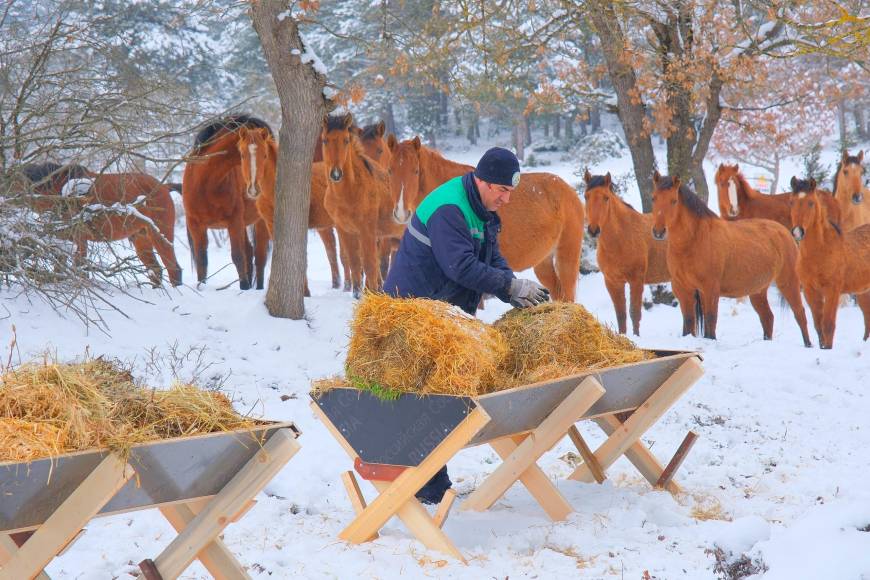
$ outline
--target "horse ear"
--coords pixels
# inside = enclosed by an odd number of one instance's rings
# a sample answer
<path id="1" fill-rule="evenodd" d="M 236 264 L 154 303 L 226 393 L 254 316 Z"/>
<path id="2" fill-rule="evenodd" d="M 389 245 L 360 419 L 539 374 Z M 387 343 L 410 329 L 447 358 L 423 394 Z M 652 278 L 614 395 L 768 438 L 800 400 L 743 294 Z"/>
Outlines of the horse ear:
<path id="1" fill-rule="evenodd" d="M 843 148 L 841 159 L 843 164 L 845 164 L 848 160 L 848 150 L 844 149 Z"/>
<path id="2" fill-rule="evenodd" d="M 343 125 L 344 129 L 350 129 L 353 124 L 353 118 L 352 114 L 348 112 L 348 113 L 345 114 L 343 121 Z"/>
<path id="3" fill-rule="evenodd" d="M 815 190 L 817 185 L 815 178 L 811 177 L 810 176 L 809 182 L 809 186 L 811 190 Z"/>
<path id="4" fill-rule="evenodd" d="M 386 131 L 385 123 L 382 119 L 378 123 L 377 122 L 376 131 L 379 137 L 383 137 Z"/>
<path id="5" fill-rule="evenodd" d="M 422 144 L 419 136 L 415 136 L 412 142 L 413 142 L 414 147 L 418 150 L 421 148 Z"/>
<path id="6" fill-rule="evenodd" d="M 588 185 L 592 178 L 592 176 L 589 171 L 587 167 L 584 174 L 584 180 L 586 183 Z"/>
<path id="7" fill-rule="evenodd" d="M 739 164 L 736 164 L 735 162 L 734 169 L 737 172 L 739 172 Z"/>
<path id="8" fill-rule="evenodd" d="M 612 180 L 610 172 L 607 172 L 604 178 L 605 182 L 605 186 L 609 189 L 612 190 L 611 184 Z"/>
<path id="9" fill-rule="evenodd" d="M 393 135 L 391 132 L 387 138 L 387 143 L 388 147 L 391 151 L 395 151 L 396 148 L 398 144 L 397 140 L 394 133 Z"/>
<path id="10" fill-rule="evenodd" d="M 654 184 L 657 185 L 661 178 L 661 176 L 657 169 L 654 172 L 652 179 Z"/>
<path id="11" fill-rule="evenodd" d="M 797 189 L 798 181 L 795 175 L 791 179 L 790 184 L 793 192 Z"/>

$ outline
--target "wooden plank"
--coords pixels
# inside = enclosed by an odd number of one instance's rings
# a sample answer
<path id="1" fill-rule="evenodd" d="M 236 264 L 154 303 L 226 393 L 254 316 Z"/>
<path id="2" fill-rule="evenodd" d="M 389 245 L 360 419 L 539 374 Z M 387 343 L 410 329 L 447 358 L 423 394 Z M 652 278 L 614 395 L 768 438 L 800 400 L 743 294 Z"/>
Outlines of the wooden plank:
<path id="1" fill-rule="evenodd" d="M 413 496 L 403 504 L 402 504 L 395 513 L 412 534 L 429 549 L 452 557 L 463 563 L 468 563 L 463 555 L 447 536 L 441 528 L 437 526 L 424 506 Z M 381 492 L 381 497 L 393 487 L 392 482 L 371 481 L 376 489 Z"/>
<path id="2" fill-rule="evenodd" d="M 196 556 L 216 580 L 243 579 L 247 580 L 251 578 L 242 566 L 219 538 L 215 538 L 212 542 L 206 545 Z M 206 506 L 201 503 L 193 508 L 188 504 L 179 504 L 161 507 L 160 511 L 179 534 L 196 518 L 198 508 L 202 508 Z"/>
<path id="3" fill-rule="evenodd" d="M 654 486 L 657 488 L 662 488 L 673 479 L 674 474 L 679 468 L 699 436 L 695 432 L 689 431 L 659 479 Z"/>
<path id="4" fill-rule="evenodd" d="M 366 502 L 356 479 L 352 471 L 347 471 L 342 474 L 342 480 L 349 498 L 352 506 L 356 514 L 362 513 L 366 507 Z"/>
<path id="5" fill-rule="evenodd" d="M 442 528 L 449 514 L 451 508 L 457 496 L 455 489 L 448 489 L 445 493 L 433 517 L 434 524 L 441 528 Z"/>
<path id="6" fill-rule="evenodd" d="M 606 470 L 638 440 L 703 374 L 703 368 L 698 359 L 693 357 L 687 360 L 623 424 L 598 448 L 594 454 L 602 469 Z M 569 478 L 590 483 L 594 480 L 590 467 L 585 463 L 578 466 Z"/>
<path id="7" fill-rule="evenodd" d="M 0 534 L 0 567 L 2 567 L 12 556 L 19 548 L 18 544 L 8 535 L 4 534 Z M 43 571 L 41 571 L 35 578 L 35 580 L 51 580 L 50 576 Z"/>
<path id="8" fill-rule="evenodd" d="M 415 493 L 426 483 L 487 424 L 489 418 L 482 409 L 477 408 L 446 436 L 418 466 L 407 470 L 390 485 L 346 528 L 341 532 L 339 537 L 351 543 L 361 543 L 377 531 L 395 514 L 414 498 Z"/>
<path id="9" fill-rule="evenodd" d="M 287 429 L 279 429 L 257 453 L 203 509 L 154 561 L 156 568 L 164 578 L 175 578 L 181 574 L 204 548 L 215 539 L 230 522 L 233 516 L 269 482 L 286 464 L 301 447 L 294 437 Z"/>
<path id="10" fill-rule="evenodd" d="M 115 455 L 110 453 L 100 463 L 66 499 L 33 535 L 8 561 L 0 571 L 0 580 L 17 580 L 36 577 L 51 561 L 55 556 L 115 494 L 133 476 L 133 470 L 126 462 Z"/>
<path id="11" fill-rule="evenodd" d="M 596 482 L 600 484 L 606 479 L 606 475 L 594 455 L 592 451 L 588 446 L 579 431 L 575 424 L 569 431 L 569 436 L 578 450 L 583 460 L 589 467 Z"/>
<path id="12" fill-rule="evenodd" d="M 532 431 L 502 463 L 463 503 L 463 509 L 482 511 L 490 508 L 543 454 L 551 449 L 586 411 L 604 394 L 605 390 L 595 378 L 590 376 L 582 380 L 573 390 L 543 421 L 539 426 Z"/>
<path id="13" fill-rule="evenodd" d="M 257 500 L 251 499 L 235 514 L 231 520 L 231 523 L 236 523 L 242 519 L 257 503 Z"/>

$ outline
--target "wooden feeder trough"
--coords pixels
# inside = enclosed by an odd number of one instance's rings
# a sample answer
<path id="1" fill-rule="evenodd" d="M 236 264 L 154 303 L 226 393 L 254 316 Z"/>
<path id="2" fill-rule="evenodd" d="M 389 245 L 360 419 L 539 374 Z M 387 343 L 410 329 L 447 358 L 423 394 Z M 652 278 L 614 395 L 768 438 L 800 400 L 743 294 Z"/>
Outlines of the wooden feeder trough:
<path id="1" fill-rule="evenodd" d="M 679 486 L 671 479 L 697 436 L 690 432 L 667 467 L 661 465 L 639 438 L 704 374 L 698 353 L 657 351 L 655 359 L 602 369 L 471 398 L 448 395 L 401 395 L 397 400 L 384 401 L 367 392 L 351 388 L 334 388 L 317 396 L 311 406 L 353 461 L 356 471 L 379 491 L 378 497 L 367 506 L 352 471 L 342 475 L 357 516 L 339 535 L 348 542 L 361 543 L 377 537 L 379 529 L 395 514 L 426 547 L 465 561 L 462 555 L 441 529 L 456 494 L 450 489 L 432 517 L 414 496 L 461 449 L 488 443 L 504 461 L 463 503 L 462 509 L 487 510 L 519 479 L 552 520 L 563 520 L 574 510 L 535 462 L 568 434 L 584 460 L 569 478 L 583 482 L 604 481 L 606 470 L 624 454 L 651 484 L 677 493 Z M 574 425 L 578 420 L 594 420 L 609 437 L 594 453 L 587 445 Z"/>
<path id="2" fill-rule="evenodd" d="M 140 565 L 145 579 L 176 579 L 197 557 L 215 578 L 238 579 L 250 578 L 218 536 L 228 524 L 240 519 L 255 502 L 254 498 L 300 448 L 296 440 L 300 433 L 293 423 L 265 423 L 250 429 L 155 441 L 134 446 L 127 460 L 105 450 L 83 451 L 25 463 L 0 463 L 0 580 L 48 579 L 43 569 L 75 541 L 92 518 L 157 507 L 179 534 L 157 558 L 144 560 Z"/>

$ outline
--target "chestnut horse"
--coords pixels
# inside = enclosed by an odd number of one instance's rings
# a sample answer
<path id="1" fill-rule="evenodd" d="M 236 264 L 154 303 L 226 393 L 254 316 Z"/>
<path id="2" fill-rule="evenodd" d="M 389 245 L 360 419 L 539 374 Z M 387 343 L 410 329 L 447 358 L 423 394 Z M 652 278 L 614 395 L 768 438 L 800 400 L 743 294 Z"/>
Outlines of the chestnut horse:
<path id="1" fill-rule="evenodd" d="M 183 174 L 182 195 L 192 255 L 196 265 L 198 282 L 203 283 L 207 277 L 207 229 L 212 228 L 226 228 L 229 234 L 232 260 L 238 273 L 240 289 L 250 289 L 254 281 L 258 290 L 263 288 L 265 263 L 267 258 L 269 237 L 266 225 L 257 212 L 255 201 L 259 193 L 255 182 L 246 187 L 242 174 L 242 165 L 257 163 L 249 148 L 239 146 L 239 130 L 243 127 L 272 131 L 264 121 L 247 115 L 236 115 L 217 120 L 209 124 L 197 134 L 192 152 Z M 254 241 L 256 248 L 252 247 L 245 227 L 254 224 Z"/>
<path id="2" fill-rule="evenodd" d="M 729 221 L 720 218 L 696 195 L 679 181 L 678 177 L 662 176 L 656 171 L 653 177 L 653 236 L 659 240 L 668 239 L 667 262 L 672 279 L 672 289 L 679 302 L 683 317 L 683 335 L 703 333 L 705 338 L 715 339 L 719 296 L 736 298 L 747 296 L 760 319 L 765 340 L 772 339 L 774 317 L 768 302 L 767 290 L 773 281 L 791 308 L 800 328 L 805 346 L 811 346 L 796 267 L 798 249 L 788 230 L 772 220 L 756 219 Z"/>
<path id="3" fill-rule="evenodd" d="M 361 296 L 363 269 L 366 277 L 365 284 L 369 290 L 376 291 L 381 287 L 378 241 L 390 238 L 398 238 L 404 233 L 404 223 L 398 223 L 391 214 L 394 203 L 391 197 L 390 180 L 387 172 L 366 154 L 353 127 L 352 114 L 338 115 L 325 118 L 322 133 L 323 156 L 327 171 L 328 185 L 324 200 L 324 206 L 338 228 L 341 245 L 348 248 L 354 296 Z"/>
<path id="4" fill-rule="evenodd" d="M 272 236 L 274 215 L 274 194 L 276 181 L 278 146 L 271 134 L 265 129 L 256 129 L 242 128 L 239 135 L 240 147 L 247 148 L 255 158 L 255 163 L 242 165 L 242 173 L 246 189 L 251 187 L 253 169 L 259 195 L 256 200 L 257 209 L 267 226 L 270 237 Z M 315 229 L 320 236 L 326 250 L 331 269 L 333 289 L 341 286 L 341 278 L 339 273 L 333 220 L 325 210 L 323 203 L 327 185 L 325 167 L 322 162 L 315 162 L 312 167 L 309 213 L 309 229 Z M 367 154 L 377 161 L 388 159 L 389 151 L 383 138 L 384 130 L 384 123 L 380 122 L 357 131 L 361 138 L 362 145 Z M 342 260 L 345 272 L 346 290 L 350 289 L 349 259 L 346 255 L 346 249 L 342 247 Z M 310 295 L 306 278 L 305 287 L 305 296 Z"/>
<path id="5" fill-rule="evenodd" d="M 634 335 L 639 335 L 644 284 L 657 284 L 671 281 L 666 258 L 667 244 L 652 237 L 652 214 L 642 214 L 618 197 L 613 188 L 610 174 L 592 176 L 587 169 L 584 176 L 586 187 L 585 197 L 588 226 L 587 233 L 598 240 L 597 249 L 597 263 L 604 276 L 605 284 L 615 308 L 619 331 L 623 334 L 627 333 L 626 316 L 625 284 L 629 284 L 630 292 L 629 308 Z"/>
<path id="6" fill-rule="evenodd" d="M 719 208 L 721 217 L 731 220 L 753 218 L 769 219 L 778 222 L 787 228 L 791 228 L 789 201 L 789 193 L 770 195 L 764 194 L 751 187 L 739 169 L 739 165 L 728 165 L 720 164 L 715 176 L 718 193 Z"/>
<path id="7" fill-rule="evenodd" d="M 845 293 L 857 293 L 857 301 L 864 317 L 864 341 L 870 337 L 870 223 L 847 232 L 838 225 L 839 211 L 838 203 L 830 193 L 816 189 L 815 179 L 799 180 L 793 177 L 792 182 L 791 218 L 794 225 L 791 233 L 799 243 L 798 274 L 811 312 L 821 348 L 832 349 L 840 296 Z"/>
<path id="8" fill-rule="evenodd" d="M 498 211 L 502 224 L 502 232 L 499 237 L 500 249 L 511 269 L 520 271 L 533 267 L 538 278 L 548 289 L 555 300 L 573 302 L 579 273 L 580 256 L 583 237 L 584 207 L 575 189 L 555 175 L 547 173 L 524 173 L 509 202 Z M 390 167 L 393 198 L 397 201 L 392 213 L 396 221 L 406 223 L 423 198 L 441 184 L 452 178 L 473 171 L 473 167 L 448 160 L 434 150 L 422 145 L 419 137 L 399 143 L 392 134 L 387 140 L 393 155 Z"/>
<path id="9" fill-rule="evenodd" d="M 174 236 L 175 208 L 168 187 L 149 175 L 141 173 L 95 174 L 78 164 L 63 166 L 51 163 L 24 166 L 22 171 L 35 195 L 30 201 L 36 211 L 60 210 L 63 219 L 71 224 L 67 237 L 76 244 L 75 256 L 78 261 L 86 259 L 88 242 L 130 240 L 140 260 L 149 272 L 149 279 L 155 287 L 161 285 L 162 269 L 154 253 L 156 248 L 166 269 L 171 284 L 176 287 L 182 283 L 182 272 L 177 262 L 173 246 Z"/>
<path id="10" fill-rule="evenodd" d="M 862 164 L 864 155 L 863 149 L 855 156 L 849 155 L 848 151 L 843 151 L 841 160 L 835 174 L 833 196 L 839 205 L 842 220 L 841 225 L 844 233 L 862 225 L 870 223 L 870 192 L 864 186 L 864 169 Z"/>

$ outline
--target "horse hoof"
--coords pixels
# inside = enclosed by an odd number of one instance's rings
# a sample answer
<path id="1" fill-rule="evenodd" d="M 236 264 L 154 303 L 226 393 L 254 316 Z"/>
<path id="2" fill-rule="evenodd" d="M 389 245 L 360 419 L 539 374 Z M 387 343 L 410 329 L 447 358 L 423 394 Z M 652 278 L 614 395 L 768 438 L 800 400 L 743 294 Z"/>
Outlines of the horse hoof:
<path id="1" fill-rule="evenodd" d="M 362 298 L 362 291 L 358 289 L 355 289 L 353 292 L 353 298 L 357 300 Z"/>
<path id="2" fill-rule="evenodd" d="M 336 281 L 333 281 L 332 284 L 332 289 L 339 289 L 341 286 L 340 282 Z"/>
<path id="3" fill-rule="evenodd" d="M 241 290 L 249 290 L 251 287 L 250 283 L 246 281 L 240 281 L 239 284 Z"/>
<path id="4" fill-rule="evenodd" d="M 351 290 L 351 286 L 349 283 L 345 283 L 343 289 L 344 292 L 350 292 Z"/>

